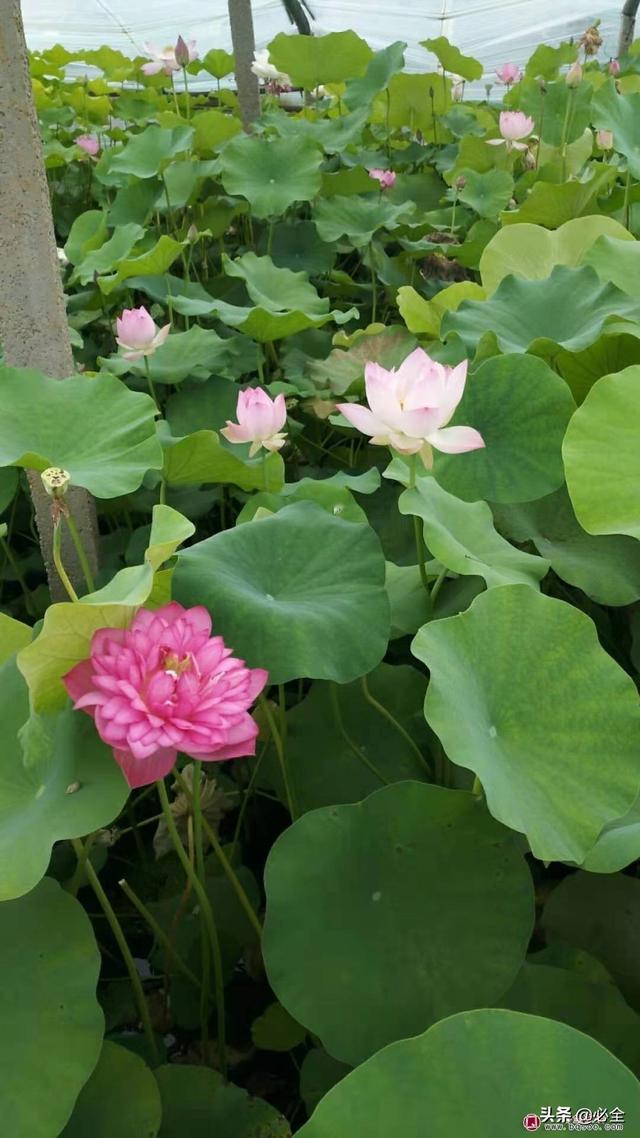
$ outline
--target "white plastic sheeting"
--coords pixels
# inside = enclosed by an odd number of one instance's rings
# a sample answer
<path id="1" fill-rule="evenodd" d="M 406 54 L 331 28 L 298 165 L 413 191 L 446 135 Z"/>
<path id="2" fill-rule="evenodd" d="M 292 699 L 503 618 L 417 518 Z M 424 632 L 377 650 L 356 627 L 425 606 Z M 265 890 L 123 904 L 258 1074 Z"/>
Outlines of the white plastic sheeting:
<path id="1" fill-rule="evenodd" d="M 505 60 L 523 64 L 541 41 L 553 45 L 581 32 L 599 16 L 605 41 L 599 57 L 603 60 L 615 55 L 622 0 L 594 8 L 581 0 L 388 0 L 308 0 L 315 17 L 314 29 L 318 34 L 352 28 L 376 50 L 398 39 L 407 42 L 406 67 L 421 71 L 435 62 L 418 44 L 423 39 L 445 35 L 464 52 L 481 60 L 489 76 Z M 201 56 L 214 46 L 232 50 L 226 0 L 21 0 L 29 48 L 40 50 L 59 42 L 71 51 L 108 45 L 131 55 L 143 52 L 147 40 L 162 45 L 175 43 L 178 34 L 197 41 Z M 257 48 L 264 47 L 278 32 L 292 30 L 280 0 L 252 0 Z"/>

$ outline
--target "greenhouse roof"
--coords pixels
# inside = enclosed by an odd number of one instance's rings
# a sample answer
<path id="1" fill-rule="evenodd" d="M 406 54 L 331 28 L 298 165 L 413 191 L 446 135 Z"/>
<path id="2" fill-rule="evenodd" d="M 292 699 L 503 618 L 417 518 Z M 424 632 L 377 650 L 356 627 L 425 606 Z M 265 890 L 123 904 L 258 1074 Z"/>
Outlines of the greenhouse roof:
<path id="1" fill-rule="evenodd" d="M 315 17 L 314 29 L 318 34 L 352 28 L 376 50 L 397 39 L 408 43 L 407 69 L 424 70 L 427 59 L 419 41 L 444 34 L 464 52 L 482 60 L 487 74 L 506 59 L 522 65 L 541 41 L 552 45 L 579 34 L 599 16 L 604 40 L 601 57 L 615 56 L 622 3 L 609 3 L 596 11 L 582 0 L 464 0 L 411 0 L 371 4 L 361 0 L 311 0 L 310 5 Z M 143 54 L 145 42 L 174 43 L 178 34 L 195 39 L 202 54 L 214 47 L 230 49 L 231 41 L 226 0 L 186 0 L 178 6 L 171 0 L 155 0 L 154 4 L 134 3 L 129 0 L 21 0 L 28 44 L 32 50 L 42 50 L 58 42 L 71 51 L 108 45 L 131 55 Z M 257 48 L 266 46 L 277 33 L 292 29 L 280 0 L 252 0 Z"/>

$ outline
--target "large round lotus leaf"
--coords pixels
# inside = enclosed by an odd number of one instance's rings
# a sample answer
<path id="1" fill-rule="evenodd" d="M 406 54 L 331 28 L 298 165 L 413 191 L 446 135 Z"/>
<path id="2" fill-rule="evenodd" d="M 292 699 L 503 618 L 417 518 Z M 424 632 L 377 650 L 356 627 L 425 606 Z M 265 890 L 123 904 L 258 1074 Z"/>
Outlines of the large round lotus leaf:
<path id="1" fill-rule="evenodd" d="M 387 721 L 382 713 L 366 701 L 360 680 L 341 686 L 317 680 L 305 699 L 288 712 L 286 757 L 289 777 L 298 810 L 302 812 L 322 806 L 358 801 L 387 782 L 425 778 L 425 768 L 398 729 Z M 428 762 L 428 733 L 422 712 L 426 680 L 416 669 L 405 665 L 392 666 L 382 663 L 366 680 L 372 697 L 389 710 Z M 273 753 L 269 772 L 271 781 L 282 791 L 276 757 Z"/>
<path id="2" fill-rule="evenodd" d="M 640 1084 L 627 1067 L 594 1040 L 567 1025 L 543 1018 L 500 1009 L 484 1009 L 455 1015 L 433 1026 L 423 1035 L 390 1045 L 346 1077 L 321 1101 L 311 1119 L 299 1131 L 300 1138 L 386 1138 L 393 1133 L 408 1138 L 509 1138 L 523 1132 L 523 1119 L 528 1115 L 539 1118 L 544 1105 L 555 1115 L 558 1104 L 571 1105 L 571 1111 L 620 1108 L 627 1132 L 640 1127 Z"/>
<path id="3" fill-rule="evenodd" d="M 604 965 L 619 987 L 623 995 L 636 1010 L 640 1010 L 640 882 L 637 878 L 622 874 L 603 874 L 599 872 L 578 872 L 564 879 L 552 892 L 545 907 L 542 922 L 548 941 L 561 941 L 591 953 Z"/>
<path id="4" fill-rule="evenodd" d="M 567 430 L 563 450 L 568 488 L 578 520 L 590 534 L 625 534 L 640 539 L 640 366 L 636 365 L 598 380 L 574 415 Z"/>
<path id="5" fill-rule="evenodd" d="M 640 363 L 640 339 L 633 333 L 638 330 L 635 325 L 617 322 L 612 328 L 605 329 L 601 337 L 589 347 L 578 353 L 573 353 L 561 349 L 554 360 L 554 365 L 568 384 L 578 405 L 582 403 L 594 383 L 603 376 L 618 372 L 631 365 Z"/>
<path id="6" fill-rule="evenodd" d="M 415 210 L 415 202 L 406 202 L 396 205 L 387 198 L 373 194 L 365 196 L 346 196 L 336 195 L 330 198 L 320 198 L 314 209 L 313 217 L 320 239 L 325 242 L 334 242 L 346 235 L 356 248 L 369 244 L 377 231 L 383 228 L 391 230 L 409 221 Z"/>
<path id="7" fill-rule="evenodd" d="M 457 616 L 425 625 L 416 635 L 411 651 L 429 667 L 431 675 L 424 713 L 452 761 L 474 771 L 482 783 L 489 808 L 496 818 L 527 836 L 534 855 L 544 860 L 582 861 L 594 845 L 604 825 L 625 813 L 638 795 L 640 776 L 638 761 L 640 714 L 634 682 L 600 646 L 593 622 L 583 612 L 520 584 L 490 590 L 476 598 L 469 610 Z"/>
<path id="8" fill-rule="evenodd" d="M 159 1132 L 162 1111 L 160 1096 L 154 1076 L 142 1058 L 126 1048 L 105 1040 L 98 1063 L 79 1096 L 72 1115 L 60 1138 L 156 1138 Z"/>
<path id="9" fill-rule="evenodd" d="M 320 166 L 323 155 L 316 144 L 308 138 L 262 138 L 243 134 L 230 141 L 220 155 L 221 180 L 227 193 L 245 197 L 250 202 L 253 214 L 260 218 L 280 216 L 295 202 L 312 200 L 321 188 Z"/>
<path id="10" fill-rule="evenodd" d="M 548 570 L 548 563 L 540 558 L 517 549 L 497 533 L 494 527 L 490 507 L 484 502 L 467 503 L 448 493 L 432 478 L 420 478 L 416 487 L 404 491 L 399 500 L 400 513 L 411 513 L 423 519 L 424 539 L 432 555 L 444 566 L 461 575 L 481 575 L 489 586 L 525 583 L 537 588 Z"/>
<path id="11" fill-rule="evenodd" d="M 115 497 L 137 490 L 149 469 L 159 469 L 162 464 L 162 453 L 155 431 L 155 406 L 149 395 L 131 392 L 112 376 L 102 375 L 91 378 L 79 375 L 63 380 L 50 379 L 38 371 L 2 367 L 0 371 L 0 465 L 21 467 L 42 471 L 51 466 L 60 466 L 69 472 L 73 483 L 84 487 L 101 499 Z"/>
<path id="12" fill-rule="evenodd" d="M 572 219 L 555 230 L 547 230 L 543 226 L 526 223 L 510 225 L 499 230 L 487 245 L 480 260 L 480 271 L 483 284 L 488 293 L 493 293 L 502 280 L 510 274 L 530 280 L 548 279 L 556 265 L 578 266 L 596 241 L 602 237 L 619 239 L 615 242 L 633 242 L 633 237 L 620 223 L 609 217 L 594 215 Z M 613 281 L 624 289 L 622 281 Z M 597 269 L 598 265 L 586 258 Z M 629 248 L 634 249 L 636 244 L 630 244 Z"/>
<path id="13" fill-rule="evenodd" d="M 283 32 L 277 35 L 269 45 L 269 58 L 276 67 L 290 77 L 295 85 L 301 86 L 308 90 L 313 90 L 321 84 L 340 83 L 363 75 L 373 56 L 370 46 L 351 29 L 317 36 L 293 37 Z"/>
<path id="14" fill-rule="evenodd" d="M 463 397 L 452 422 L 471 425 L 481 432 L 486 445 L 483 449 L 452 456 L 436 453 L 435 472 L 439 483 L 449 492 L 468 501 L 483 499 L 495 502 L 513 502 L 533 500 L 558 488 L 564 481 L 561 449 L 564 433 L 576 405 L 566 384 L 543 360 L 532 356 L 510 355 L 490 358 L 468 377 Z"/>
<path id="15" fill-rule="evenodd" d="M 527 962 L 499 1003 L 502 1007 L 564 1022 L 597 1040 L 636 1073 L 640 1072 L 640 1017 L 625 1001 L 616 987 L 609 981 L 594 981 L 573 971 L 540 963 Z"/>
<path id="16" fill-rule="evenodd" d="M 346 682 L 371 671 L 381 660 L 386 650 L 390 627 L 389 605 L 384 587 L 385 565 L 380 543 L 370 526 L 351 523 L 329 514 L 314 502 L 298 502 L 273 515 L 219 534 L 180 552 L 173 580 L 174 597 L 186 605 L 205 604 L 212 613 L 216 630 L 236 652 L 252 666 L 267 668 L 272 684 L 304 676 Z"/>
<path id="17" fill-rule="evenodd" d="M 631 297 L 613 285 L 602 283 L 594 269 L 589 266 L 571 268 L 561 265 L 556 267 L 546 280 L 526 280 L 510 275 L 501 282 L 493 296 L 484 301 L 464 301 L 455 312 L 446 313 L 442 322 L 443 336 L 454 331 L 461 337 L 468 351 L 473 352 L 487 331 L 494 334 L 502 352 L 525 352 L 533 346 L 545 351 L 558 345 L 573 351 L 583 349 L 597 339 L 607 318 L 613 315 L 636 320 L 640 317 L 640 299 Z"/>
<path id="18" fill-rule="evenodd" d="M 191 127 L 184 125 L 168 129 L 153 124 L 139 134 L 130 135 L 124 147 L 116 153 L 108 152 L 108 171 L 101 177 L 102 167 L 98 166 L 97 174 L 100 180 L 104 180 L 109 184 L 122 184 L 129 179 L 119 175 L 133 175 L 140 180 L 154 176 L 166 166 L 175 155 L 189 149 L 195 133 Z"/>
<path id="19" fill-rule="evenodd" d="M 57 1138 L 72 1112 L 74 1102 L 96 1064 L 102 1043 L 104 1018 L 95 993 L 101 961 L 91 926 L 82 906 L 48 877 L 26 896 L 0 904 L 0 967 L 2 975 L 0 1054 L 3 1084 L 2 1095 L 3 1132 L 18 1138 Z"/>
<path id="20" fill-rule="evenodd" d="M 8 661 L 0 670 L 0 706 L 3 729 L 3 742 L 0 748 L 0 901 L 21 896 L 33 888 L 46 872 L 54 843 L 61 839 L 81 836 L 111 823 L 125 804 L 129 790 L 110 748 L 101 742 L 89 717 L 68 709 L 56 715 L 36 720 L 27 735 L 17 736 L 29 718 L 29 704 L 27 688 L 13 661 Z"/>
<path id="21" fill-rule="evenodd" d="M 587 252 L 585 262 L 593 267 L 602 281 L 609 281 L 632 296 L 640 297 L 640 249 L 637 241 L 629 240 L 630 234 L 623 238 L 620 234 L 607 233 L 602 235 Z"/>
<path id="22" fill-rule="evenodd" d="M 494 1002 L 513 980 L 522 963 L 533 923 L 533 887 L 527 866 L 512 836 L 492 819 L 477 798 L 469 793 L 408 781 L 379 790 L 359 804 L 323 808 L 304 815 L 279 838 L 269 855 L 265 876 L 267 908 L 263 947 L 268 978 L 279 1000 L 296 1019 L 316 1035 L 334 1057 L 356 1065 L 393 1040 L 416 1034 L 435 1021 L 458 1010 Z"/>
<path id="23" fill-rule="evenodd" d="M 232 1084 L 224 1084 L 219 1073 L 209 1068 L 192 1065 L 175 1064 L 158 1067 L 155 1074 L 162 1102 L 162 1123 L 158 1138 L 284 1138 L 288 1138 L 290 1130 L 285 1118 L 263 1099 L 250 1097 L 245 1090 Z"/>
<path id="24" fill-rule="evenodd" d="M 532 540 L 540 555 L 546 559 L 559 577 L 584 591 L 587 595 L 601 604 L 617 606 L 630 604 L 640 597 L 640 543 L 632 538 L 621 535 L 593 535 L 586 532 L 576 518 L 565 486 L 554 493 L 536 501 L 517 505 L 494 506 L 497 528 L 518 543 Z"/>

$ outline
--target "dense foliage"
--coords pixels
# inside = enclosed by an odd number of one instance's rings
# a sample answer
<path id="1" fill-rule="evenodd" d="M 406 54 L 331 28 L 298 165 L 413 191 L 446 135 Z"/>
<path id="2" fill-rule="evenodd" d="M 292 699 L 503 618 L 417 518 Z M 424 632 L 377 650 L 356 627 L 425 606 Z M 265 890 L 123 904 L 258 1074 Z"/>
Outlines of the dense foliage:
<path id="1" fill-rule="evenodd" d="M 106 48 L 74 57 L 59 46 L 30 60 L 78 374 L 62 382 L 33 371 L 0 368 L 1 646 L 0 935 L 5 1011 L 1 1047 L 5 1131 L 20 1138 L 177 1136 L 353 1138 L 391 1134 L 512 1138 L 526 1115 L 640 1127 L 640 797 L 637 684 L 640 640 L 640 53 L 612 65 L 599 59 L 595 28 L 580 43 L 538 47 L 522 75 L 510 65 L 482 100 L 464 97 L 483 69 L 443 40 L 425 41 L 432 72 L 406 74 L 402 43 L 375 54 L 354 33 L 274 39 L 261 119 L 243 132 L 235 93 L 224 84 L 234 60 L 220 50 L 167 72 Z M 101 568 L 72 598 L 50 602 L 24 470 L 45 471 L 58 526 L 66 527 L 66 481 L 96 496 Z M 224 694 L 215 714 L 189 686 L 195 673 Z M 429 429 L 415 426 L 429 384 L 439 385 Z M 196 610 L 188 630 L 165 631 L 182 610 Z M 73 60 L 97 69 L 95 78 L 68 79 Z M 174 717 L 149 719 L 150 692 Z M 410 357 L 420 374 L 388 374 Z M 150 670 L 136 679 L 136 651 Z"/>

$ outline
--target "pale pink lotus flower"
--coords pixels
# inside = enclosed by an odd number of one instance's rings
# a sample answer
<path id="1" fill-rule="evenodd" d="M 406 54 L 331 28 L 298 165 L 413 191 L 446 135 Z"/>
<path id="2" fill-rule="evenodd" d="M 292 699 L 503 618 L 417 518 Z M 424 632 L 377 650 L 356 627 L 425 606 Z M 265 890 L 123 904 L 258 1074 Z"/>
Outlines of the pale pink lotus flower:
<path id="1" fill-rule="evenodd" d="M 466 360 L 452 368 L 435 361 L 422 348 L 416 348 L 397 369 L 387 370 L 377 363 L 368 361 L 365 368 L 365 385 L 368 407 L 348 403 L 338 404 L 338 409 L 351 424 L 364 434 L 369 435 L 371 444 L 388 446 L 403 454 L 420 454 L 426 467 L 430 467 L 433 461 L 432 448 L 452 454 L 483 448 L 485 443 L 478 431 L 466 426 L 447 426 L 462 397 L 466 381 L 468 364 Z"/>
<path id="2" fill-rule="evenodd" d="M 158 328 L 153 319 L 144 306 L 137 309 L 124 310 L 121 315 L 116 321 L 116 341 L 119 346 L 126 349 L 123 353 L 123 358 L 132 361 L 151 355 L 165 342 L 169 334 L 171 324 Z"/>
<path id="3" fill-rule="evenodd" d="M 89 135 L 80 135 L 74 140 L 76 145 L 93 158 L 98 154 L 100 148 L 98 140 L 94 137 Z"/>
<path id="4" fill-rule="evenodd" d="M 522 77 L 522 73 L 519 67 L 514 62 L 507 62 L 497 69 L 495 74 L 499 82 L 504 85 L 509 86 L 519 81 Z"/>
<path id="5" fill-rule="evenodd" d="M 179 752 L 201 761 L 220 761 L 254 754 L 258 727 L 247 710 L 267 683 L 268 673 L 261 668 L 251 669 L 233 655 L 220 636 L 211 636 L 211 617 L 203 605 L 187 609 L 174 601 L 154 611 L 139 609 L 129 629 L 103 628 L 93 634 L 90 657 L 78 664 L 62 678 L 76 709 L 84 710 L 93 718 L 100 738 L 110 746 L 131 787 L 140 787 L 163 778 L 174 764 Z"/>
<path id="6" fill-rule="evenodd" d="M 251 67 L 252 73 L 260 80 L 264 81 L 268 88 L 273 91 L 282 90 L 290 90 L 292 85 L 290 77 L 286 73 L 282 72 L 271 63 L 268 47 L 254 52 L 254 57 Z"/>
<path id="7" fill-rule="evenodd" d="M 609 150 L 613 148 L 613 133 L 608 130 L 602 129 L 597 131 L 596 135 L 596 139 L 598 147 L 604 150 Z"/>
<path id="8" fill-rule="evenodd" d="M 273 401 L 265 390 L 259 388 L 248 388 L 241 391 L 238 396 L 236 412 L 238 422 L 234 423 L 228 420 L 225 427 L 221 429 L 221 434 L 231 443 L 251 443 L 248 457 L 252 457 L 263 447 L 268 451 L 278 451 L 284 444 L 287 435 L 281 430 L 285 426 L 287 414 L 284 394 L 279 394 Z"/>
<path id="9" fill-rule="evenodd" d="M 369 177 L 375 180 L 379 183 L 381 189 L 387 189 L 392 187 L 395 183 L 397 175 L 394 171 L 380 168 L 373 168 L 368 171 Z"/>
<path id="10" fill-rule="evenodd" d="M 615 77 L 619 75 L 621 68 L 620 64 L 618 60 L 614 58 L 609 61 L 608 69 L 609 75 Z"/>
<path id="11" fill-rule="evenodd" d="M 463 101 L 465 84 L 463 80 L 454 84 L 451 92 L 453 102 L 459 102 Z"/>
<path id="12" fill-rule="evenodd" d="M 153 43 L 145 43 L 145 49 L 152 59 L 140 68 L 145 75 L 152 75 L 162 72 L 168 76 L 179 70 L 188 63 L 198 58 L 199 54 L 195 40 L 190 40 L 186 45 L 182 37 L 178 37 L 177 45 L 160 49 Z M 176 51 L 181 59 L 185 59 L 187 63 L 177 62 Z"/>
<path id="13" fill-rule="evenodd" d="M 486 141 L 491 145 L 506 145 L 507 150 L 515 149 L 520 150 L 526 150 L 528 145 L 521 141 L 533 132 L 535 125 L 534 120 L 520 111 L 501 111 L 499 118 L 499 127 L 502 137 L 498 139 L 490 139 Z"/>

